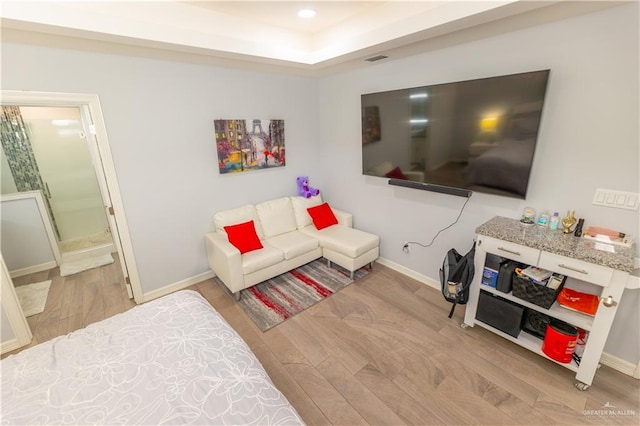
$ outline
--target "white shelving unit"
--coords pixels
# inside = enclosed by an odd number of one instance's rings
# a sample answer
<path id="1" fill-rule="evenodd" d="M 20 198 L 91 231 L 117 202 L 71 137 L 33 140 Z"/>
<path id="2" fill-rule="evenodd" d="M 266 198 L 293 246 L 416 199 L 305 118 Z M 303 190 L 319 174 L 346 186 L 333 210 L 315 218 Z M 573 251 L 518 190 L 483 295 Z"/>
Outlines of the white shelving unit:
<path id="1" fill-rule="evenodd" d="M 560 363 L 548 357 L 541 349 L 541 340 L 530 334 L 523 332 L 516 338 L 501 331 L 487 324 L 480 321 L 474 323 L 512 342 L 544 357 L 577 373 L 579 366 L 573 361 L 570 363 Z"/>
<path id="2" fill-rule="evenodd" d="M 592 383 L 621 297 L 629 276 L 627 269 L 632 268 L 634 262 L 628 260 L 626 256 L 618 260 L 615 255 L 607 254 L 607 258 L 603 260 L 599 257 L 600 253 L 591 251 L 595 249 L 578 238 L 560 233 L 543 233 L 538 229 L 525 229 L 505 218 L 495 218 L 477 229 L 490 234 L 500 235 L 500 238 L 484 235 L 478 231 L 474 264 L 476 272 L 470 290 L 469 299 L 467 303 L 463 327 L 480 326 L 510 341 L 534 352 L 545 358 L 576 372 L 576 387 L 581 390 L 586 390 Z M 532 304 L 509 293 L 504 293 L 481 283 L 483 270 L 487 252 L 526 264 L 540 267 L 590 284 L 595 289 L 599 289 L 600 303 L 595 316 L 580 313 L 558 306 L 557 301 L 548 309 Z M 579 366 L 573 361 L 569 363 L 560 363 L 546 356 L 542 351 L 542 340 L 522 331 L 518 337 L 514 337 L 476 319 L 477 307 L 481 290 L 494 294 L 528 308 L 542 313 L 588 331 L 589 335 Z M 609 264 L 620 265 L 620 268 L 612 268 Z M 493 228 L 500 230 L 492 233 Z"/>
<path id="3" fill-rule="evenodd" d="M 548 310 L 522 299 L 512 295 L 512 293 L 504 293 L 499 291 L 492 287 L 480 284 L 480 289 L 495 294 L 503 298 L 514 302 L 531 309 L 541 312 L 587 331 L 591 331 L 594 317 L 560 307 L 556 301 Z"/>

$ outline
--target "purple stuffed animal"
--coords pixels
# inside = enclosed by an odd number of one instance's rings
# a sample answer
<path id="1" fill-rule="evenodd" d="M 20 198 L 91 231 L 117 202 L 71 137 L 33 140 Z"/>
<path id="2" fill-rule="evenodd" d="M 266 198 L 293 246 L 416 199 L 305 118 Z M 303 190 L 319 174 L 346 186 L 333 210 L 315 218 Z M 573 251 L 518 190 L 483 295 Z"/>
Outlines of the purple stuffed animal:
<path id="1" fill-rule="evenodd" d="M 308 176 L 300 176 L 296 178 L 297 184 L 298 194 L 303 197 L 307 198 L 318 195 L 321 191 L 319 189 L 308 186 Z"/>

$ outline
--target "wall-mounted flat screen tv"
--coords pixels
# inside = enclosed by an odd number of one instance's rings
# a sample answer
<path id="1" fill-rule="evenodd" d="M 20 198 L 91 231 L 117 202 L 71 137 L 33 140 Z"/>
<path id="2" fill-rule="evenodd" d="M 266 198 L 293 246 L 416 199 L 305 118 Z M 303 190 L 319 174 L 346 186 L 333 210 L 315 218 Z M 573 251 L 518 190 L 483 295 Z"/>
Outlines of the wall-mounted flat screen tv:
<path id="1" fill-rule="evenodd" d="M 526 195 L 540 123 L 549 70 L 530 72 L 366 94 L 361 95 L 362 123 L 362 162 L 364 175 L 385 177 L 397 182 L 407 181 L 409 187 L 436 185 L 525 199 Z"/>

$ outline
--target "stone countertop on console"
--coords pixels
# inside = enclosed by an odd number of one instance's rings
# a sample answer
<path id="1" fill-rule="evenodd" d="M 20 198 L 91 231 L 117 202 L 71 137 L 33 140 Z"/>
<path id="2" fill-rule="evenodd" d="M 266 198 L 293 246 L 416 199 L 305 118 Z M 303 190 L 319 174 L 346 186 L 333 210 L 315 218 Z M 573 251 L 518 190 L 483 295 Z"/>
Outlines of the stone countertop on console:
<path id="1" fill-rule="evenodd" d="M 552 253 L 627 272 L 633 272 L 635 246 L 627 247 L 603 243 L 599 243 L 569 234 L 565 234 L 560 230 L 553 230 L 535 225 L 521 225 L 520 220 L 497 216 L 475 229 L 477 234 L 510 242 Z M 609 247 L 613 247 L 614 253 L 601 250 L 595 248 L 596 244 L 602 244 Z"/>

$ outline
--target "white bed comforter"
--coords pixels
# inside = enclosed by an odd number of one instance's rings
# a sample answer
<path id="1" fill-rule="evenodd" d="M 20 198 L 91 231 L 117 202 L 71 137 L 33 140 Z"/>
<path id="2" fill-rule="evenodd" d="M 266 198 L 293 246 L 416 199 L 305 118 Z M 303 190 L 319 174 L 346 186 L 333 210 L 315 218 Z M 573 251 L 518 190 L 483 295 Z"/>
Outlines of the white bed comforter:
<path id="1" fill-rule="evenodd" d="M 200 294 L 192 291 L 182 291 L 136 307 L 129 311 L 29 349 L 1 361 L 1 410 L 0 419 L 2 424 L 124 424 L 152 425 L 169 424 L 246 425 L 303 424 L 295 410 L 275 387 L 260 363 L 243 340 L 209 304 Z"/>

